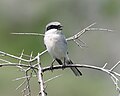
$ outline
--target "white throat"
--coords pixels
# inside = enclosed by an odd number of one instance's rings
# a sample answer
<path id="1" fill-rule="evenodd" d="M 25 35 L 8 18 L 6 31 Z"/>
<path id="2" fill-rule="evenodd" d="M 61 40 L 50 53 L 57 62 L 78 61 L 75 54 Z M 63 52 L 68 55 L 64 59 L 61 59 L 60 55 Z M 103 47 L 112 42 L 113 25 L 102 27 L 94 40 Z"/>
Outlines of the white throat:
<path id="1" fill-rule="evenodd" d="M 53 29 L 51 29 L 47 31 L 46 30 L 45 34 L 61 34 L 61 30 Z"/>

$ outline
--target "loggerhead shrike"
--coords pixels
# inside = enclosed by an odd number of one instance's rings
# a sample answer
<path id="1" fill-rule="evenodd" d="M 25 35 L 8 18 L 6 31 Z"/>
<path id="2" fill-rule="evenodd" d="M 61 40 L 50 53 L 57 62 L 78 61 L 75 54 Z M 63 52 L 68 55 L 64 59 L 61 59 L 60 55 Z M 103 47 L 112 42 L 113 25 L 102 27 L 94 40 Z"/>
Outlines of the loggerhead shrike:
<path id="1" fill-rule="evenodd" d="M 52 22 L 46 25 L 44 40 L 44 44 L 46 45 L 47 50 L 51 56 L 52 57 L 61 65 L 69 64 L 73 64 L 73 63 L 69 58 L 68 56 L 67 43 L 66 39 L 64 35 L 61 31 L 63 26 L 58 22 Z M 76 76 L 78 76 L 82 75 L 82 74 L 77 67 L 71 67 L 71 69 Z"/>

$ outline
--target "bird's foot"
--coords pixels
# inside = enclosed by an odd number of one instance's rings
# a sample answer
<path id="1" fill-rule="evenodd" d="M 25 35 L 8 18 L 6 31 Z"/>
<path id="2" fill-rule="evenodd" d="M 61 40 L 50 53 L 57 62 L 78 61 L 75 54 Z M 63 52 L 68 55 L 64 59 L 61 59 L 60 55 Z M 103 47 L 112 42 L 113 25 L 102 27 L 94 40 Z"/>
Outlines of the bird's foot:
<path id="1" fill-rule="evenodd" d="M 53 65 L 55 61 L 55 59 L 53 59 L 53 60 L 50 67 L 51 72 L 53 72 Z"/>
<path id="2" fill-rule="evenodd" d="M 64 70 L 66 66 L 64 63 L 62 66 L 62 70 Z"/>
<path id="3" fill-rule="evenodd" d="M 53 71 L 53 64 L 51 64 L 50 69 L 52 73 Z"/>

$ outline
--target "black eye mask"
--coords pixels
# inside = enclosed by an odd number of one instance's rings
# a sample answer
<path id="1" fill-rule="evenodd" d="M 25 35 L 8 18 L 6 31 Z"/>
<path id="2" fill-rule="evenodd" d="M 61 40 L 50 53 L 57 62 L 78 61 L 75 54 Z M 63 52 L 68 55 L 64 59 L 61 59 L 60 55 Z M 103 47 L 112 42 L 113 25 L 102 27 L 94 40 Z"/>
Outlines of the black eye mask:
<path id="1" fill-rule="evenodd" d="M 51 30 L 49 29 L 53 29 L 62 30 L 62 26 L 60 25 L 51 25 L 47 27 L 46 31 Z"/>

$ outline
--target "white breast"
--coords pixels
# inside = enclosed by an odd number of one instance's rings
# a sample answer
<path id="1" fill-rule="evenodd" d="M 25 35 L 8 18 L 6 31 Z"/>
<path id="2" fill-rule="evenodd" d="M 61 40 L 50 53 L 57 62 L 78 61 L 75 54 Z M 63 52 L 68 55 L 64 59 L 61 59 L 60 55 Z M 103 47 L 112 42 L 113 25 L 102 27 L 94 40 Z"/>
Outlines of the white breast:
<path id="1" fill-rule="evenodd" d="M 44 42 L 48 51 L 53 58 L 63 59 L 66 55 L 67 53 L 67 43 L 65 38 L 63 34 L 56 33 L 54 32 L 55 33 L 51 32 L 52 33 L 49 32 L 47 33 L 46 33 L 44 38 Z"/>

